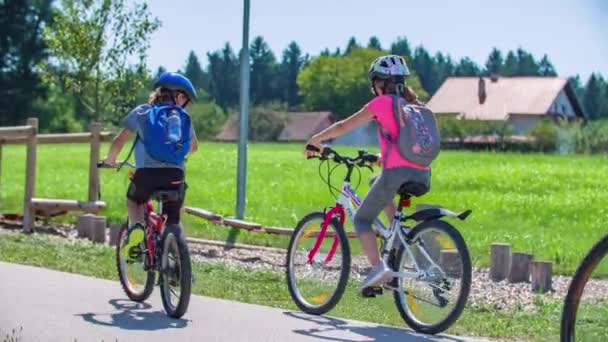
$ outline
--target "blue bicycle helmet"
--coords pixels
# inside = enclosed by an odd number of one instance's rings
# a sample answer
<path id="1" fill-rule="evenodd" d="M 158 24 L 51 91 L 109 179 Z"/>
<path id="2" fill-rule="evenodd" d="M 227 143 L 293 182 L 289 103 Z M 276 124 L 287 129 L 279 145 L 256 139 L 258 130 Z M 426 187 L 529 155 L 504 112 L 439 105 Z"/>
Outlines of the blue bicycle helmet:
<path id="1" fill-rule="evenodd" d="M 189 79 L 182 75 L 174 72 L 166 72 L 161 74 L 154 84 L 154 89 L 159 87 L 166 88 L 172 90 L 177 90 L 185 92 L 188 96 L 190 100 L 195 100 L 197 96 L 196 91 L 193 86 Z"/>

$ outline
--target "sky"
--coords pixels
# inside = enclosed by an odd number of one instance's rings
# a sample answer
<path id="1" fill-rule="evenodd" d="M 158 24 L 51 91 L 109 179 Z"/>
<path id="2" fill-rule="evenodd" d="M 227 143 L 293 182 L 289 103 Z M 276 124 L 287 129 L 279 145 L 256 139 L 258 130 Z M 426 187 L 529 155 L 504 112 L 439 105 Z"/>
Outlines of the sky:
<path id="1" fill-rule="evenodd" d="M 561 77 L 579 74 L 585 81 L 593 71 L 608 76 L 608 0 L 516 0 L 504 1 L 482 0 L 403 0 L 399 1 L 325 0 L 250 0 L 250 43 L 255 36 L 262 35 L 279 61 L 282 52 L 291 41 L 296 41 L 304 52 L 314 56 L 326 47 L 333 51 L 339 46 L 343 51 L 350 37 L 354 36 L 359 43 L 366 45 L 371 36 L 377 36 L 385 49 L 400 36 L 407 37 L 412 48 L 422 44 L 432 55 L 439 51 L 457 59 L 467 56 L 482 66 L 494 46 L 504 53 L 521 47 L 534 55 L 538 61 L 546 53 Z M 149 66 L 153 70 L 162 65 L 170 70 L 183 69 L 187 56 L 191 50 L 197 54 L 203 65 L 207 64 L 207 53 L 221 49 L 228 41 L 236 52 L 242 47 L 243 19 L 243 0 L 148 0 L 152 12 L 163 24 L 152 36 L 148 59 Z"/>

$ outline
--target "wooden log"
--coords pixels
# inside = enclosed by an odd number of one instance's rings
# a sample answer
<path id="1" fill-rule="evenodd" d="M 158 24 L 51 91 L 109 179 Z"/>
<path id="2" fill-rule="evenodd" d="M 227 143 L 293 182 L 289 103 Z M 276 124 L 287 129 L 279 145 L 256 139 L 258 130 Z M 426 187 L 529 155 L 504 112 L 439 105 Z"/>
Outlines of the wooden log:
<path id="1" fill-rule="evenodd" d="M 532 291 L 537 292 L 545 293 L 552 290 L 552 263 L 547 261 L 531 261 L 531 283 Z"/>
<path id="2" fill-rule="evenodd" d="M 86 238 L 88 239 L 90 237 L 95 216 L 91 214 L 85 214 L 78 217 L 76 226 L 77 232 L 77 237 L 80 238 Z"/>
<path id="3" fill-rule="evenodd" d="M 33 131 L 28 137 L 26 153 L 26 168 L 25 185 L 23 211 L 23 228 L 25 232 L 32 232 L 34 227 L 35 219 L 34 209 L 31 205 L 31 201 L 35 194 L 36 167 L 37 151 L 37 142 L 38 122 L 38 118 L 29 118 L 27 121 L 28 126 Z"/>
<path id="4" fill-rule="evenodd" d="M 115 246 L 118 242 L 118 236 L 123 225 L 124 224 L 112 224 L 110 225 L 109 226 L 109 243 L 111 246 Z"/>
<path id="5" fill-rule="evenodd" d="M 221 222 L 222 220 L 222 216 L 220 215 L 203 209 L 191 207 L 185 207 L 184 209 L 186 213 L 199 217 L 209 220 L 217 222 Z"/>
<path id="6" fill-rule="evenodd" d="M 268 233 L 268 234 L 287 235 L 292 235 L 294 230 L 293 229 L 277 227 L 264 227 L 264 232 Z"/>
<path id="7" fill-rule="evenodd" d="M 91 123 L 91 138 L 90 149 L 89 172 L 88 197 L 88 201 L 95 201 L 99 200 L 99 169 L 97 168 L 97 164 L 100 159 L 100 139 L 101 125 L 98 123 Z"/>
<path id="8" fill-rule="evenodd" d="M 103 216 L 94 216 L 93 219 L 93 223 L 90 237 L 93 242 L 98 243 L 102 243 L 102 244 L 106 242 L 106 218 Z"/>
<path id="9" fill-rule="evenodd" d="M 439 264 L 442 269 L 445 273 L 447 277 L 454 278 L 460 278 L 462 274 L 462 264 L 460 259 L 460 255 L 456 249 L 441 249 L 439 259 Z"/>
<path id="10" fill-rule="evenodd" d="M 231 227 L 240 228 L 248 230 L 259 230 L 263 227 L 260 224 L 236 219 L 228 218 L 224 218 L 223 220 L 223 224 Z"/>
<path id="11" fill-rule="evenodd" d="M 37 118 L 29 118 L 26 126 L 1 127 L 0 128 L 0 138 L 5 139 L 15 139 L 20 138 L 27 142 L 27 138 L 36 133 L 37 131 Z M 31 119 L 36 119 L 36 126 L 34 127 L 31 123 Z"/>
<path id="12" fill-rule="evenodd" d="M 35 198 L 31 198 L 31 207 L 34 209 L 46 210 L 49 211 L 55 209 L 59 210 L 76 211 L 80 211 L 88 213 L 97 213 L 106 207 L 106 203 L 102 201 L 79 201 L 75 200 L 53 199 Z"/>
<path id="13" fill-rule="evenodd" d="M 52 134 L 38 134 L 38 144 L 54 144 L 77 143 L 90 143 L 92 136 L 91 132 L 85 132 L 81 133 Z M 27 143 L 27 138 L 23 137 L 4 138 L 0 136 L 0 144 L 20 145 L 21 144 Z M 100 142 L 110 142 L 115 136 L 115 134 L 111 132 L 100 132 Z"/>
<path id="14" fill-rule="evenodd" d="M 503 243 L 493 243 L 491 246 L 490 280 L 497 282 L 506 279 L 508 275 L 510 270 L 511 252 L 511 245 Z"/>
<path id="15" fill-rule="evenodd" d="M 511 283 L 530 282 L 530 263 L 532 259 L 532 255 L 530 254 L 518 252 L 513 252 L 511 256 L 511 266 L 510 271 L 508 277 L 508 282 Z"/>

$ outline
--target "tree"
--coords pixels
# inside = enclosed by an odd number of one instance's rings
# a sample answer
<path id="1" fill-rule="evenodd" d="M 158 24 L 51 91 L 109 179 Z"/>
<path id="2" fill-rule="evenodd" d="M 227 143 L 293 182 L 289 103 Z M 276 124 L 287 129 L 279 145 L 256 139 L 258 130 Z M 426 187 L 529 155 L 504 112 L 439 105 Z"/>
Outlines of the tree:
<path id="1" fill-rule="evenodd" d="M 481 75 L 481 71 L 478 65 L 468 57 L 463 57 L 460 61 L 456 67 L 454 73 L 455 76 L 477 76 Z"/>
<path id="2" fill-rule="evenodd" d="M 568 78 L 568 81 L 572 87 L 580 103 L 582 104 L 582 100 L 584 96 L 585 89 L 581 82 L 580 76 L 579 75 L 575 75 Z"/>
<path id="3" fill-rule="evenodd" d="M 353 113 L 372 98 L 368 76 L 368 70 L 369 64 L 384 53 L 375 49 L 365 48 L 356 48 L 347 56 L 321 56 L 314 59 L 302 70 L 298 76 L 297 81 L 305 106 L 309 110 L 330 110 L 339 118 L 343 118 Z M 420 84 L 418 77 L 414 74 L 409 77 L 407 83 L 424 101 L 428 96 Z"/>
<path id="4" fill-rule="evenodd" d="M 354 49 L 359 48 L 361 47 L 356 40 L 356 38 L 355 37 L 351 37 L 348 42 L 345 50 L 344 55 L 349 55 L 352 51 Z"/>
<path id="5" fill-rule="evenodd" d="M 541 76 L 557 76 L 557 73 L 554 67 L 548 57 L 546 53 L 541 60 L 539 64 L 538 71 Z"/>
<path id="6" fill-rule="evenodd" d="M 47 59 L 46 45 L 43 39 L 43 28 L 52 23 L 53 12 L 51 6 L 52 0 L 29 1 L 17 0 L 5 0 L 0 2 L 0 125 L 8 125 L 23 124 L 26 117 L 33 115 L 32 111 L 35 98 L 40 98 L 45 95 L 45 90 L 40 78 L 37 65 Z"/>
<path id="7" fill-rule="evenodd" d="M 585 87 L 585 92 L 583 100 L 584 107 L 587 114 L 590 119 L 599 119 L 605 113 L 602 113 L 603 108 L 605 99 L 604 95 L 606 84 L 603 78 L 600 74 L 592 73 Z"/>
<path id="8" fill-rule="evenodd" d="M 503 60 L 502 53 L 495 47 L 494 47 L 487 60 L 485 64 L 485 69 L 486 67 L 485 73 L 488 75 L 496 74 L 497 75 L 501 74 L 503 70 Z"/>
<path id="9" fill-rule="evenodd" d="M 518 74 L 519 62 L 517 58 L 517 57 L 513 51 L 509 51 L 506 57 L 505 61 L 503 65 L 503 69 L 502 74 L 505 76 L 515 76 Z"/>
<path id="10" fill-rule="evenodd" d="M 210 93 L 218 104 L 225 110 L 230 106 L 238 104 L 239 94 L 239 63 L 229 43 L 226 43 L 222 50 L 213 52 L 207 54 L 209 62 L 208 73 L 210 76 L 210 83 L 209 87 Z"/>
<path id="11" fill-rule="evenodd" d="M 197 89 L 204 89 L 208 84 L 208 77 L 203 70 L 200 64 L 199 60 L 194 51 L 190 51 L 186 64 L 185 69 L 184 75 L 192 82 L 193 86 Z"/>
<path id="12" fill-rule="evenodd" d="M 274 98 L 278 98 L 277 94 L 278 90 L 278 66 L 274 55 L 267 44 L 261 36 L 257 36 L 253 41 L 250 48 L 251 66 L 251 94 L 252 102 L 257 104 L 270 101 Z"/>
<path id="13" fill-rule="evenodd" d="M 437 88 L 433 92 L 437 90 L 443 83 L 447 77 L 452 76 L 454 72 L 454 66 L 450 56 L 444 56 L 441 52 L 437 52 L 434 58 L 435 68 L 437 75 Z"/>
<path id="14" fill-rule="evenodd" d="M 418 46 L 414 52 L 414 56 L 412 60 L 412 64 L 413 68 L 419 76 L 423 87 L 426 91 L 431 94 L 435 92 L 439 86 L 439 79 L 434 61 L 428 52 L 423 46 Z"/>
<path id="15" fill-rule="evenodd" d="M 297 105 L 302 100 L 298 93 L 299 89 L 297 83 L 297 77 L 300 71 L 305 64 L 308 58 L 307 56 L 303 56 L 300 48 L 296 42 L 293 40 L 283 52 L 282 56 L 282 60 L 280 68 L 280 78 L 282 85 L 282 100 L 286 102 L 291 107 Z"/>
<path id="16" fill-rule="evenodd" d="M 382 51 L 382 49 L 381 44 L 379 40 L 376 36 L 372 36 L 369 41 L 367 47 L 376 49 L 380 51 Z"/>
<path id="17" fill-rule="evenodd" d="M 44 36 L 53 56 L 52 62 L 45 64 L 45 81 L 50 84 L 58 82 L 75 95 L 79 107 L 86 112 L 85 121 L 98 121 L 102 119 L 109 119 L 116 123 L 134 103 L 135 98 L 147 79 L 145 64 L 150 35 L 159 27 L 160 23 L 151 15 L 146 2 L 128 2 L 124 0 L 63 0 L 57 8 L 57 13 L 53 25 L 46 28 Z M 129 64 L 135 59 L 135 64 Z"/>
<path id="18" fill-rule="evenodd" d="M 153 76 L 154 79 L 158 79 L 163 73 L 167 72 L 167 69 L 165 67 L 161 66 L 159 66 Z"/>
<path id="19" fill-rule="evenodd" d="M 532 55 L 521 48 L 517 48 L 518 69 L 517 76 L 534 76 L 539 75 L 539 67 Z"/>
<path id="20" fill-rule="evenodd" d="M 403 56 L 409 61 L 411 61 L 412 56 L 412 52 L 408 41 L 406 37 L 398 37 L 396 41 L 391 44 L 390 52 L 393 54 Z"/>

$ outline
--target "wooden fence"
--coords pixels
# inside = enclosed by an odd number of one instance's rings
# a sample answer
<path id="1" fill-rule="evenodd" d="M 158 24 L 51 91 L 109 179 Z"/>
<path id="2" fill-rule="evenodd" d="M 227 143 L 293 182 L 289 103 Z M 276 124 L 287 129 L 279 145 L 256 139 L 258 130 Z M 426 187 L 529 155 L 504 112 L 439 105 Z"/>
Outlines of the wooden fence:
<path id="1" fill-rule="evenodd" d="M 101 132 L 101 126 L 96 123 L 91 124 L 91 132 L 66 134 L 38 134 L 38 118 L 28 118 L 26 126 L 0 127 L 0 180 L 2 167 L 2 151 L 3 145 L 16 144 L 26 144 L 26 170 L 23 211 L 23 230 L 29 232 L 33 230 L 36 211 L 42 212 L 63 211 L 81 211 L 91 213 L 97 213 L 106 207 L 105 203 L 99 200 L 99 175 L 97 166 L 100 156 L 100 143 L 109 141 L 113 138 L 113 134 L 108 132 Z M 90 142 L 88 197 L 87 201 L 41 198 L 35 196 L 37 161 L 37 144 L 83 143 Z"/>

